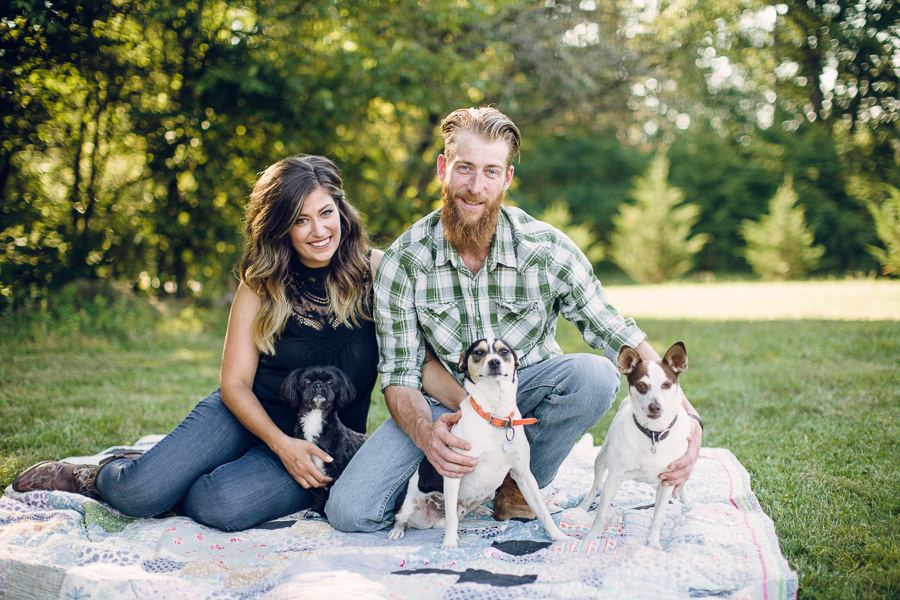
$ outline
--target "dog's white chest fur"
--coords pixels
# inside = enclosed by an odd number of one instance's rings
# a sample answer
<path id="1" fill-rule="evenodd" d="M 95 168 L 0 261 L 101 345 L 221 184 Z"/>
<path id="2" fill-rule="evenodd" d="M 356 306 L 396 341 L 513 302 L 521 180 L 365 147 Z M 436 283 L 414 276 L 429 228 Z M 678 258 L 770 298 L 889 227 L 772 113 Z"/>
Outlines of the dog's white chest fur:
<path id="1" fill-rule="evenodd" d="M 303 416 L 300 420 L 305 440 L 312 443 L 316 443 L 317 439 L 321 434 L 324 426 L 323 419 L 323 412 L 319 409 L 315 409 Z M 324 463 L 317 455 L 312 455 L 313 462 L 320 471 L 324 472 Z"/>

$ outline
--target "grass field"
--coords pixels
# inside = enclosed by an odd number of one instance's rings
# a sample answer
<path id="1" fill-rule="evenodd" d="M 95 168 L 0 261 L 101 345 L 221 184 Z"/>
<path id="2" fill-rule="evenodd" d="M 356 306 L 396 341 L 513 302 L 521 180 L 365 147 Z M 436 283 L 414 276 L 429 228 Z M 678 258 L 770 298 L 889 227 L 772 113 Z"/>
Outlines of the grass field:
<path id="1" fill-rule="evenodd" d="M 900 282 L 878 282 L 869 296 L 856 281 L 826 297 L 812 284 L 792 284 L 774 291 L 756 283 L 737 295 L 725 284 L 707 284 L 680 291 L 666 286 L 610 288 L 610 296 L 648 333 L 651 344 L 661 351 L 678 339 L 686 342 L 691 368 L 682 376 L 685 390 L 705 421 L 704 445 L 729 448 L 747 468 L 761 504 L 774 521 L 784 555 L 800 575 L 800 598 L 900 598 L 900 333 L 900 311 L 879 313 L 877 306 L 895 306 L 900 296 Z M 0 483 L 4 488 L 19 470 L 38 459 L 87 454 L 152 433 L 170 431 L 197 401 L 216 387 L 225 313 L 214 312 L 204 322 L 192 315 L 166 319 L 145 333 L 95 334 L 89 322 L 70 317 L 36 327 L 4 328 L 0 338 Z M 732 313 L 745 301 L 748 314 L 763 295 L 770 314 L 751 320 L 711 315 L 709 307 L 725 304 Z M 561 322 L 558 339 L 567 352 L 588 350 L 571 324 Z M 369 427 L 374 427 L 386 414 L 380 394 L 374 394 Z M 681 305 L 681 313 L 651 320 L 655 306 Z M 612 416 L 612 410 L 591 432 L 599 444 Z M 845 302 L 839 315 L 826 320 L 820 312 Z M 704 301 L 682 299 L 698 292 Z M 873 313 L 883 320 L 866 319 Z"/>

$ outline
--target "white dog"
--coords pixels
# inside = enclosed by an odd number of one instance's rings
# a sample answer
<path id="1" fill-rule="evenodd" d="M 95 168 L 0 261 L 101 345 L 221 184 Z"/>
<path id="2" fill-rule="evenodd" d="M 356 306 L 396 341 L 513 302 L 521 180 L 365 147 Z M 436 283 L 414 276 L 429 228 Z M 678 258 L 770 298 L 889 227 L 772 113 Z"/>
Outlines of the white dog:
<path id="1" fill-rule="evenodd" d="M 687 369 L 687 354 L 683 342 L 676 342 L 666 353 L 661 362 L 645 362 L 634 349 L 626 345 L 621 348 L 617 360 L 619 371 L 626 376 L 630 394 L 622 401 L 595 462 L 595 477 L 589 492 L 578 508 L 587 511 L 598 489 L 604 471 L 608 469 L 608 474 L 603 486 L 596 517 L 586 539 L 598 538 L 605 523 L 607 513 L 617 490 L 623 481 L 632 479 L 657 486 L 653 519 L 649 532 L 648 547 L 662 550 L 659 538 L 666 507 L 672 495 L 673 486 L 660 486 L 659 474 L 668 470 L 669 463 L 685 455 L 692 424 L 682 403 L 684 395 L 678 383 L 678 374 Z M 691 506 L 684 486 L 677 493 L 686 510 Z"/>
<path id="2" fill-rule="evenodd" d="M 446 528 L 442 548 L 458 547 L 458 519 L 469 512 L 487 512 L 478 505 L 492 497 L 508 473 L 517 484 L 529 506 L 538 517 L 551 539 L 561 541 L 569 539 L 556 525 L 542 499 L 537 482 L 530 470 L 530 449 L 523 426 L 536 421 L 522 418 L 516 403 L 518 361 L 514 350 L 502 339 L 489 338 L 475 341 L 462 356 L 458 366 L 459 372 L 465 373 L 464 386 L 471 396 L 462 403 L 460 420 L 450 429 L 454 435 L 469 442 L 473 448 L 468 451 L 456 449 L 460 453 L 478 458 L 478 463 L 474 471 L 459 478 L 443 478 L 443 503 L 435 486 L 429 486 L 428 481 L 435 481 L 436 471 L 425 458 L 410 482 L 401 508 L 396 515 L 394 528 L 389 535 L 390 539 L 402 539 L 406 528 Z"/>

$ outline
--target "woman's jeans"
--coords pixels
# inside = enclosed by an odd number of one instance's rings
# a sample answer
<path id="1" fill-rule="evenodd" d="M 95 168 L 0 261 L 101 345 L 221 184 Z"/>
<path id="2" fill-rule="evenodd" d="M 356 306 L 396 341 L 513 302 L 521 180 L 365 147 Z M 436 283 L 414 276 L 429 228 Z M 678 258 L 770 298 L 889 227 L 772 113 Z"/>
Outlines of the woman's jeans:
<path id="1" fill-rule="evenodd" d="M 121 459 L 110 462 L 100 470 L 96 485 L 109 504 L 128 515 L 136 517 L 151 517 L 177 507 L 197 522 L 226 531 L 242 530 L 311 506 L 311 496 L 287 471 L 276 454 L 243 426 L 222 402 L 221 394 L 218 390 L 198 404 L 175 429 L 136 460 Z"/>
<path id="2" fill-rule="evenodd" d="M 619 388 L 619 374 L 611 361 L 602 356 L 590 354 L 568 354 L 547 360 L 519 371 L 517 403 L 524 418 L 537 418 L 536 424 L 524 426 L 531 448 L 531 470 L 541 488 L 548 485 L 580 436 L 596 424 L 611 405 Z M 407 485 L 424 454 L 391 419 L 387 419 L 372 435 L 354 457 L 342 475 L 333 485 L 325 510 L 331 524 L 339 530 L 349 532 L 372 532 L 388 527 L 393 522 L 395 504 L 400 493 Z M 452 411 L 441 405 L 431 407 L 433 419 Z"/>

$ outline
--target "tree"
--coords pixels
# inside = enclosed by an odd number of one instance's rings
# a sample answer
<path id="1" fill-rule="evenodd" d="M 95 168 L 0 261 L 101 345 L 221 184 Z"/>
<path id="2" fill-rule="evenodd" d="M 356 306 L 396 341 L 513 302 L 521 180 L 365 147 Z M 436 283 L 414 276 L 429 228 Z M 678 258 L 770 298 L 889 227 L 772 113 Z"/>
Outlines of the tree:
<path id="1" fill-rule="evenodd" d="M 747 243 L 744 254 L 754 271 L 765 279 L 782 280 L 798 279 L 817 267 L 820 258 L 825 251 L 822 245 L 813 246 L 814 236 L 807 228 L 803 206 L 797 206 L 797 195 L 793 188 L 793 182 L 791 176 L 786 176 L 785 180 L 769 203 L 769 214 L 764 216 L 757 222 L 745 220 L 742 226 L 741 233 Z"/>
<path id="2" fill-rule="evenodd" d="M 606 253 L 603 243 L 599 241 L 584 223 L 576 225 L 572 223 L 572 217 L 566 205 L 561 202 L 556 202 L 546 208 L 539 218 L 543 221 L 555 227 L 565 233 L 584 254 L 591 263 L 595 264 L 603 260 Z"/>
<path id="3" fill-rule="evenodd" d="M 881 263 L 884 274 L 900 275 L 900 190 L 892 186 L 885 186 L 888 195 L 880 202 L 868 201 L 868 207 L 874 217 L 877 235 L 886 248 L 882 248 L 872 245 L 868 246 L 869 252 Z"/>
<path id="4" fill-rule="evenodd" d="M 682 191 L 668 184 L 669 163 L 663 152 L 658 152 L 645 176 L 636 178 L 632 196 L 637 201 L 633 204 L 623 204 L 614 218 L 615 231 L 611 241 L 611 255 L 616 264 L 636 281 L 640 283 L 662 283 L 682 275 L 692 268 L 694 257 L 709 240 L 709 236 L 705 234 L 691 235 L 691 230 L 699 217 L 700 209 L 694 204 L 682 204 L 684 197 Z"/>

